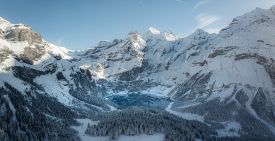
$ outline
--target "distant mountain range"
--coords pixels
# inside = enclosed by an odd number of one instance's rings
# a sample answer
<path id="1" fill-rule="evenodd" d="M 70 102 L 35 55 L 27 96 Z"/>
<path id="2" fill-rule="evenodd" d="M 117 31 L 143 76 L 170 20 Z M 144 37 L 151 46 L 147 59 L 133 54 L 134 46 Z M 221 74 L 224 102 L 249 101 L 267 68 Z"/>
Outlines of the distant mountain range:
<path id="1" fill-rule="evenodd" d="M 217 34 L 210 34 L 200 29 L 186 37 L 179 37 L 170 32 L 161 32 L 151 27 L 144 33 L 131 32 L 125 39 L 116 39 L 112 41 L 101 41 L 96 47 L 81 51 L 74 51 L 54 45 L 44 40 L 40 34 L 32 31 L 31 27 L 23 24 L 13 24 L 0 17 L 0 140 L 6 141 L 15 140 L 31 141 L 42 140 L 79 140 L 83 139 L 73 127 L 80 126 L 79 119 L 99 120 L 98 127 L 89 125 L 86 134 L 101 136 L 110 136 L 116 138 L 121 135 L 132 135 L 161 133 L 165 135 L 165 140 L 194 140 L 198 139 L 215 140 L 274 140 L 275 134 L 275 7 L 268 9 L 262 9 L 258 8 L 234 19 L 229 26 L 223 29 Z M 168 132 L 168 126 L 162 129 L 162 125 L 169 125 L 174 134 Z M 130 118 L 128 126 L 118 126 Z M 174 136 L 186 133 L 186 137 Z M 182 123 L 179 128 L 175 123 Z M 141 115 L 133 118 L 133 114 Z M 111 130 L 111 124 L 116 130 Z M 157 113 L 156 117 L 150 112 Z M 153 123 L 151 119 L 158 119 Z M 135 123 L 131 123 L 136 119 Z"/>

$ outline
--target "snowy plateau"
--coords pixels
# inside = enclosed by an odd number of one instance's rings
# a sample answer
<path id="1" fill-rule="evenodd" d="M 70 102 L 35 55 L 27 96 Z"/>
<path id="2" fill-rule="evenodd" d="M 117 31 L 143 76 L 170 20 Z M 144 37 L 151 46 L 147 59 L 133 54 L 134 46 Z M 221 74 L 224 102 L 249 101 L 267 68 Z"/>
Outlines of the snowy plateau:
<path id="1" fill-rule="evenodd" d="M 151 27 L 145 33 L 131 32 L 126 38 L 100 42 L 95 47 L 80 51 L 75 51 L 54 45 L 46 41 L 29 26 L 22 24 L 13 24 L 0 17 L 0 141 L 107 141 L 111 140 L 126 141 L 202 141 L 206 140 L 221 141 L 237 140 L 274 141 L 275 137 L 275 7 L 268 9 L 262 9 L 258 8 L 234 19 L 229 25 L 216 34 L 210 34 L 200 29 L 185 37 L 179 37 L 170 32 L 162 32 Z"/>

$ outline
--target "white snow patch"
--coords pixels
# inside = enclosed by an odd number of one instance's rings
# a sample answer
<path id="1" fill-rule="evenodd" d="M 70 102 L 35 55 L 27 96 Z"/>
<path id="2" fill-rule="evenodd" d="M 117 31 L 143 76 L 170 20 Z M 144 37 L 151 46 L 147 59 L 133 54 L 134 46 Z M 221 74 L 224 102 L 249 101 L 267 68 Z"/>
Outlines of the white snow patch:
<path id="1" fill-rule="evenodd" d="M 107 105 L 110 109 L 110 111 L 114 111 L 118 109 L 108 104 Z"/>
<path id="2" fill-rule="evenodd" d="M 67 86 L 62 85 L 56 80 L 56 76 L 51 74 L 48 74 L 46 75 L 39 76 L 34 79 L 34 82 L 43 86 L 47 93 L 52 96 L 57 98 L 57 100 L 65 105 L 70 106 L 71 106 L 71 101 L 72 103 L 73 98 L 69 93 L 68 95 L 69 89 Z"/>
<path id="3" fill-rule="evenodd" d="M 185 112 L 187 113 L 183 113 L 171 110 L 171 105 L 172 107 L 173 102 L 169 104 L 165 110 L 172 114 L 173 114 L 180 117 L 184 119 L 191 120 L 195 120 L 200 122 L 204 122 L 204 117 L 196 114 L 190 113 Z"/>
<path id="4" fill-rule="evenodd" d="M 213 94 L 206 100 L 210 101 L 216 98 L 220 98 L 220 102 L 223 102 L 227 97 L 231 96 L 234 91 L 234 87 L 229 87 L 231 88 L 221 88 L 217 90 L 214 91 Z"/>
<path id="5" fill-rule="evenodd" d="M 73 59 L 73 57 L 69 55 L 70 52 L 74 52 L 73 51 L 63 47 L 60 47 L 50 43 L 47 44 L 50 45 L 45 48 L 47 52 L 50 52 L 55 55 L 59 55 L 64 59 L 66 60 Z"/>
<path id="6" fill-rule="evenodd" d="M 240 137 L 239 132 L 241 130 L 241 126 L 238 122 L 232 121 L 228 122 L 222 122 L 222 124 L 226 127 L 223 129 L 218 129 L 217 132 L 219 136 L 224 137 L 228 136 L 229 137 L 234 137 L 232 136 Z"/>
<path id="7" fill-rule="evenodd" d="M 164 139 L 165 135 L 161 134 L 155 134 L 153 135 L 143 135 L 129 136 L 125 136 L 123 135 L 119 137 L 116 141 L 164 141 Z M 81 138 L 82 140 L 83 141 L 113 141 L 108 138 L 110 137 L 97 137 L 85 136 Z"/>
<path id="8" fill-rule="evenodd" d="M 0 29 L 5 30 L 10 26 L 11 26 L 11 23 L 4 19 L 5 18 L 0 17 Z"/>
<path id="9" fill-rule="evenodd" d="M 85 108 L 87 103 L 84 102 L 79 100 L 79 99 L 74 98 L 69 92 L 69 88 L 68 86 L 63 84 L 64 83 L 63 81 L 59 81 L 57 80 L 55 75 L 49 74 L 45 75 L 42 75 L 35 78 L 34 81 L 35 82 L 43 87 L 50 96 L 54 97 L 61 103 L 67 106 L 74 107 L 73 100 L 79 101 L 80 103 L 80 105 L 76 105 L 82 107 L 80 108 Z M 102 110 L 102 108 L 94 105 L 92 105 L 88 104 L 91 106 L 98 109 L 98 110 Z"/>
<path id="10" fill-rule="evenodd" d="M 171 32 L 164 32 L 163 34 L 164 38 L 168 41 L 173 41 L 177 39 L 179 39 Z"/>
<path id="11" fill-rule="evenodd" d="M 24 82 L 23 81 L 19 79 L 14 77 L 12 73 L 8 72 L 6 72 L 0 69 L 0 87 L 3 86 L 4 86 L 4 82 L 6 82 L 17 89 L 17 90 L 23 94 L 25 94 L 25 90 L 30 88 L 29 87 L 29 86 L 24 84 Z"/>
<path id="12" fill-rule="evenodd" d="M 163 134 L 156 134 L 152 135 L 145 135 L 129 136 L 120 136 L 118 139 L 118 141 L 164 141 L 164 139 L 165 135 Z"/>
<path id="13" fill-rule="evenodd" d="M 18 42 L 8 42 L 5 40 L 0 39 L 0 48 L 7 48 L 12 51 L 13 51 L 14 54 L 19 55 L 23 53 L 26 46 L 27 48 L 29 45 L 26 41 Z"/>
<path id="14" fill-rule="evenodd" d="M 152 27 L 150 27 L 148 31 L 152 34 L 159 34 L 162 33 L 158 30 Z"/>
<path id="15" fill-rule="evenodd" d="M 80 136 L 86 135 L 85 134 L 85 132 L 88 126 L 88 124 L 92 125 L 96 125 L 100 122 L 98 121 L 93 121 L 89 119 L 76 119 L 80 124 L 80 126 L 72 126 L 72 128 L 78 131 Z"/>
<path id="16" fill-rule="evenodd" d="M 141 93 L 152 94 L 158 96 L 168 96 L 165 94 L 167 94 L 173 89 L 171 88 L 166 87 L 168 86 L 163 86 L 157 85 L 159 86 L 152 87 L 146 90 L 142 91 L 141 92 Z"/>

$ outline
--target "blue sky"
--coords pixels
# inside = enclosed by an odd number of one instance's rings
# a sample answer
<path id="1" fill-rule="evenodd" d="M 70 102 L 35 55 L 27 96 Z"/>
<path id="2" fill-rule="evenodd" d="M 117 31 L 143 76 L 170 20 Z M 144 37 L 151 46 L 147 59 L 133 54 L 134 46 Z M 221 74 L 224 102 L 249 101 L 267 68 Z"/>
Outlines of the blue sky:
<path id="1" fill-rule="evenodd" d="M 275 0 L 0 0 L 0 16 L 14 23 L 24 23 L 32 26 L 33 30 L 40 33 L 46 40 L 61 46 L 64 46 L 71 49 L 83 49 L 93 47 L 101 40 L 112 40 L 115 38 L 125 38 L 129 32 L 133 31 L 144 32 L 151 26 L 163 31 L 171 31 L 178 35 L 183 36 L 190 34 L 198 27 L 210 32 L 216 32 L 230 23 L 234 17 L 241 15 L 257 7 L 264 8 L 269 8 L 275 4 Z"/>

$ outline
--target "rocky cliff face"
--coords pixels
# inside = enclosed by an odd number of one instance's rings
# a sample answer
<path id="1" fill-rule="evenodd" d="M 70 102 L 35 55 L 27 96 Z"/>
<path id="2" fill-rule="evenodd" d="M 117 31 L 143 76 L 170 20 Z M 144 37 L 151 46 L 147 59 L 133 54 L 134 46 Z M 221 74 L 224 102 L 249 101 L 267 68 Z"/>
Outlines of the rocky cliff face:
<path id="1" fill-rule="evenodd" d="M 0 115 L 2 128 L 7 134 L 2 138 L 8 140 L 12 137 L 34 140 L 47 138 L 51 140 L 57 140 L 63 137 L 67 137 L 76 140 L 75 135 L 69 136 L 69 126 L 76 124 L 73 119 L 96 115 L 101 112 L 113 110 L 114 104 L 106 100 L 106 96 L 123 93 L 148 94 L 155 94 L 169 97 L 172 101 L 166 110 L 187 119 L 196 120 L 208 125 L 217 131 L 219 136 L 227 136 L 242 137 L 248 139 L 272 139 L 275 134 L 275 95 L 274 91 L 275 79 L 274 65 L 275 55 L 275 15 L 274 7 L 268 10 L 258 9 L 234 19 L 229 26 L 221 30 L 219 34 L 209 34 L 202 30 L 198 30 L 189 36 L 181 38 L 169 32 L 161 32 L 151 27 L 145 34 L 131 33 L 124 39 L 116 39 L 110 42 L 102 41 L 96 47 L 83 51 L 70 51 L 64 48 L 58 47 L 43 40 L 39 34 L 32 31 L 30 27 L 23 25 L 12 24 L 1 18 L 0 23 L 0 83 L 1 89 L 0 102 L 1 106 Z M 41 129 L 48 125 L 54 127 L 46 131 L 36 132 L 30 125 L 38 125 L 35 121 L 36 117 L 43 118 Z M 63 128 L 54 130 L 56 125 Z M 50 125 L 53 121 L 58 123 Z M 28 121 L 26 117 L 32 117 Z M 11 136 L 12 132 L 17 135 Z"/>
<path id="2" fill-rule="evenodd" d="M 12 41 L 25 41 L 29 43 L 30 44 L 37 43 L 41 43 L 42 41 L 42 40 L 41 36 L 37 33 L 33 32 L 31 28 L 29 27 L 24 26 L 26 25 L 16 25 L 14 26 L 8 30 L 4 32 L 5 36 L 5 39 Z"/>

